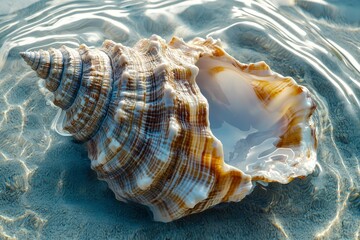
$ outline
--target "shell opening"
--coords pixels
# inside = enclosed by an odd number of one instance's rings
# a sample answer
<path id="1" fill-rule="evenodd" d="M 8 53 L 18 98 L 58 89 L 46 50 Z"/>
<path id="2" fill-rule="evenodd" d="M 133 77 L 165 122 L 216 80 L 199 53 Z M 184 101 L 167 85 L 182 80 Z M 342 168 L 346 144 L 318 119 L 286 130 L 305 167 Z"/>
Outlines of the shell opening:
<path id="1" fill-rule="evenodd" d="M 304 176 L 313 171 L 316 160 L 316 153 L 314 147 L 314 141 L 308 119 L 312 112 L 314 104 L 308 94 L 307 90 L 297 85 L 293 79 L 284 77 L 271 71 L 267 65 L 263 62 L 246 65 L 240 63 L 226 55 L 218 56 L 202 56 L 195 65 L 200 69 L 196 81 L 202 93 L 208 101 L 209 107 L 209 119 L 211 131 L 223 144 L 225 162 L 252 176 L 253 180 L 271 182 L 275 181 L 283 183 L 287 183 L 295 177 Z M 304 155 L 307 151 L 308 155 Z"/>

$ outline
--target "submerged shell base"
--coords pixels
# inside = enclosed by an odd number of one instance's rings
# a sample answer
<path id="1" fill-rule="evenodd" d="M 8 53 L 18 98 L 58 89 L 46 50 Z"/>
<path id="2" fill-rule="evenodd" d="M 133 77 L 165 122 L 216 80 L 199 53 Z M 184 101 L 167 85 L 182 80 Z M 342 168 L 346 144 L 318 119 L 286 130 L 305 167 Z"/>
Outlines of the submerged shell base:
<path id="1" fill-rule="evenodd" d="M 84 45 L 75 50 L 64 46 L 58 50 L 51 48 L 47 51 L 21 53 L 22 57 L 45 82 L 46 89 L 54 93 L 54 104 L 63 110 L 56 126 L 59 131 L 71 135 L 76 139 L 87 143 L 91 166 L 97 173 L 99 178 L 106 181 L 118 200 L 138 202 L 149 207 L 157 221 L 168 222 L 196 212 L 200 212 L 222 202 L 239 201 L 251 192 L 256 181 L 288 183 L 294 178 L 306 176 L 314 170 L 316 163 L 316 139 L 311 117 L 315 107 L 308 90 L 300 86 L 291 78 L 272 72 L 265 63 L 242 64 L 224 51 L 219 40 L 196 38 L 186 43 L 181 39 L 175 37 L 168 43 L 158 36 L 154 35 L 148 39 L 142 39 L 131 48 L 107 39 L 100 49 L 91 49 Z"/>

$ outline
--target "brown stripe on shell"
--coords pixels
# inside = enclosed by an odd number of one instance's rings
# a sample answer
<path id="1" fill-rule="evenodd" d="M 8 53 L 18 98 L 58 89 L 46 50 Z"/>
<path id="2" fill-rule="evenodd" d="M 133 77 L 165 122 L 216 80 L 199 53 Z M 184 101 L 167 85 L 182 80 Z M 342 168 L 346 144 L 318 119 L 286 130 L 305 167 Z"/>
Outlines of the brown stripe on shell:
<path id="1" fill-rule="evenodd" d="M 104 68 L 101 83 L 99 95 L 95 108 L 91 114 L 91 118 L 88 120 L 83 128 L 75 133 L 73 134 L 74 138 L 80 141 L 86 141 L 90 139 L 97 132 L 100 127 L 100 125 L 105 117 L 107 112 L 109 103 L 111 98 L 113 78 L 112 80 L 112 70 L 109 58 L 104 54 L 102 54 L 102 61 L 104 61 L 103 68 Z"/>
<path id="2" fill-rule="evenodd" d="M 225 70 L 225 67 L 219 66 L 215 67 L 214 67 L 210 69 L 209 70 L 209 74 L 211 75 L 215 75 Z"/>
<path id="3" fill-rule="evenodd" d="M 32 69 L 36 71 L 37 70 L 41 60 L 41 52 L 44 50 L 41 50 L 37 52 L 32 52 L 33 57 L 31 58 L 32 62 L 33 63 L 29 63 L 32 65 L 30 65 Z"/>
<path id="4" fill-rule="evenodd" d="M 251 82 L 255 93 L 260 101 L 267 107 L 275 98 L 281 94 L 286 91 L 287 92 L 287 96 L 291 96 L 295 97 L 303 93 L 303 89 L 299 86 L 295 85 L 294 81 L 290 78 L 280 78 L 282 79 L 271 81 L 255 80 Z M 275 147 L 293 147 L 300 146 L 302 139 L 302 129 L 300 125 L 304 120 L 304 113 L 305 109 L 300 110 L 296 108 L 292 108 L 288 106 L 283 106 L 283 109 L 286 110 L 282 119 L 280 120 L 285 128 L 283 131 L 284 133 L 278 138 L 280 138 Z M 309 116 L 313 113 L 310 111 Z"/>
<path id="5" fill-rule="evenodd" d="M 273 81 L 255 80 L 251 81 L 251 85 L 253 86 L 253 89 L 259 100 L 265 105 L 266 105 L 270 104 L 273 100 L 274 99 L 285 90 L 287 90 L 291 87 L 291 96 L 295 96 L 302 93 L 302 92 L 301 88 L 295 85 L 294 84 L 290 78 L 286 78 L 288 79 L 281 79 Z"/>
<path id="6" fill-rule="evenodd" d="M 57 49 L 51 48 L 48 51 L 50 55 L 50 61 L 51 59 L 50 68 L 50 72 L 46 80 L 45 81 L 45 85 L 48 90 L 52 92 L 54 92 L 59 86 L 60 85 L 61 77 L 63 69 L 63 57 L 61 51 Z"/>
<path id="7" fill-rule="evenodd" d="M 79 91 L 76 98 L 70 108 L 66 112 L 66 118 L 64 124 L 64 129 L 72 134 L 79 132 L 91 118 L 99 98 L 100 89 L 102 84 L 103 79 L 106 74 L 106 68 L 104 65 L 104 58 L 109 58 L 106 54 L 99 50 L 93 49 L 95 50 L 89 49 L 85 45 L 81 45 L 79 48 L 83 64 L 83 72 L 81 84 Z M 85 133 L 86 135 L 92 133 Z"/>
<path id="8" fill-rule="evenodd" d="M 46 51 L 40 50 L 40 61 L 37 69 L 36 70 L 37 73 L 40 78 L 45 79 L 48 77 L 50 69 L 50 55 L 48 51 Z"/>
<path id="9" fill-rule="evenodd" d="M 69 108 L 73 103 L 78 91 L 80 85 L 82 72 L 82 63 L 80 55 L 76 50 L 69 48 L 63 45 L 60 49 L 64 59 L 64 66 L 63 70 L 62 77 L 59 87 L 54 91 L 54 104 L 64 110 Z"/>
<path id="10" fill-rule="evenodd" d="M 284 117 L 283 121 L 286 121 L 286 129 L 283 134 L 279 137 L 280 139 L 276 145 L 276 147 L 290 147 L 288 148 L 300 146 L 303 137 L 302 134 L 302 127 L 301 125 L 304 121 L 309 122 L 310 117 L 316 109 L 316 107 L 314 103 L 310 109 L 306 108 L 299 110 L 300 109 L 289 108 L 288 112 Z M 315 132 L 315 128 L 311 125 L 310 126 L 311 130 L 310 134 L 312 135 L 314 143 L 315 150 L 317 146 L 317 141 Z M 303 91 L 301 88 L 301 94 Z"/>

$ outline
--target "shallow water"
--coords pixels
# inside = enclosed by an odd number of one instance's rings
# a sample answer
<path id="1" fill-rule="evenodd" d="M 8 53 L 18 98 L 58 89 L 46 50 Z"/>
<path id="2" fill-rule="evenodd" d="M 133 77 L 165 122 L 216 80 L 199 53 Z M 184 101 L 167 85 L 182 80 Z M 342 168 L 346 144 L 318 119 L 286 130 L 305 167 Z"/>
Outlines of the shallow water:
<path id="1" fill-rule="evenodd" d="M 338 1 L 332 0 L 220 1 L 98 1 L 65 1 L 11 0 L 2 5 L 0 11 L 0 209 L 0 239 L 65 239 L 129 239 L 182 239 L 186 238 L 245 239 L 360 239 L 360 15 L 360 2 L 354 0 Z M 258 186 L 253 193 L 239 203 L 225 204 L 202 213 L 193 215 L 168 224 L 153 222 L 149 213 L 143 207 L 117 202 L 105 183 L 96 179 L 96 174 L 91 170 L 85 147 L 51 130 L 51 124 L 58 110 L 50 104 L 50 96 L 39 88 L 42 82 L 17 54 L 21 51 L 65 45 L 76 48 L 81 42 L 91 46 L 100 46 L 105 39 L 111 39 L 131 47 L 137 40 L 157 34 L 168 40 L 174 35 L 190 40 L 195 36 L 220 38 L 228 52 L 243 63 L 265 60 L 275 72 L 292 77 L 311 91 L 317 104 L 317 110 L 314 115 L 319 139 L 318 156 L 319 166 L 312 175 L 303 180 L 296 180 L 287 185 L 271 184 L 267 187 Z"/>

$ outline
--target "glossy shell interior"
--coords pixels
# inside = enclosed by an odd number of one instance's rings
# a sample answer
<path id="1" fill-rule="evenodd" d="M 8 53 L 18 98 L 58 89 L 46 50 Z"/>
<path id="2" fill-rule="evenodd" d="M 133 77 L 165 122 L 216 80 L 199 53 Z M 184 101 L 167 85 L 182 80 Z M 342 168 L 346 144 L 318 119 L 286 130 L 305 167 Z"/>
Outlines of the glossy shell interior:
<path id="1" fill-rule="evenodd" d="M 316 142 L 314 129 L 310 118 L 315 106 L 307 89 L 300 86 L 290 77 L 284 77 L 279 74 L 272 72 L 267 64 L 262 62 L 247 65 L 239 63 L 225 53 L 223 55 L 203 57 L 196 63 L 200 70 L 196 81 L 209 104 L 209 118 L 213 134 L 223 143 L 225 161 L 229 164 L 252 176 L 253 181 L 258 181 L 287 183 L 296 177 L 305 176 L 314 169 L 316 162 Z"/>

